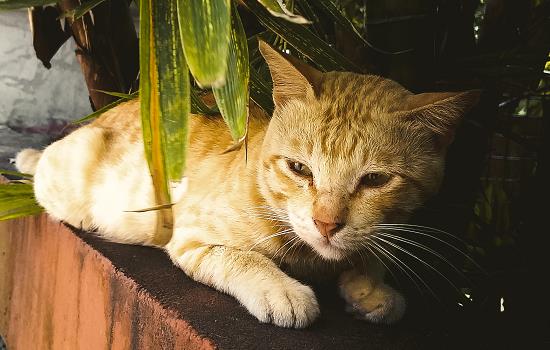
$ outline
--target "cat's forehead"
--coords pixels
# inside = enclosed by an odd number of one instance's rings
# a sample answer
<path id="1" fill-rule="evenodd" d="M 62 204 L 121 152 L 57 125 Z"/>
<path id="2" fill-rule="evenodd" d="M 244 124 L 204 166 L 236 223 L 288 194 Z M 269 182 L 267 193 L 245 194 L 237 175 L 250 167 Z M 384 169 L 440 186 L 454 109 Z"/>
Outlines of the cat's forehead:
<path id="1" fill-rule="evenodd" d="M 339 72 L 324 73 L 324 78 L 316 95 L 316 101 L 294 101 L 278 112 L 280 119 L 279 128 L 282 144 L 289 148 L 291 153 L 306 154 L 324 162 L 335 163 L 340 159 L 343 164 L 348 163 L 351 167 L 372 161 L 383 162 L 400 155 L 402 149 L 416 142 L 417 137 L 404 131 L 405 125 L 388 116 L 392 112 L 402 108 L 406 95 L 411 93 L 395 82 L 378 76 Z"/>
<path id="2" fill-rule="evenodd" d="M 403 107 L 399 104 L 409 92 L 396 82 L 379 76 L 371 75 L 365 75 L 347 72 L 330 72 L 324 74 L 317 96 L 323 117 L 327 119 L 335 118 L 340 120 L 349 118 L 358 119 L 365 119 L 374 118 L 378 115 L 397 110 Z"/>

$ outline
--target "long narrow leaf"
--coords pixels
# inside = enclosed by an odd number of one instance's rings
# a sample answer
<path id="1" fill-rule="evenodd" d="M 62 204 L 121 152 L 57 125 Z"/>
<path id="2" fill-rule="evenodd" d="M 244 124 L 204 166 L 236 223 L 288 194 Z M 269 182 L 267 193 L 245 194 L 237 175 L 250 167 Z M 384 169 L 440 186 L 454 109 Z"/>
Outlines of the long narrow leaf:
<path id="1" fill-rule="evenodd" d="M 349 33 L 353 35 L 357 40 L 379 53 L 387 55 L 395 55 L 404 53 L 412 51 L 412 49 L 408 49 L 400 51 L 394 52 L 390 52 L 379 48 L 372 44 L 366 39 L 362 36 L 352 23 L 341 11 L 334 2 L 333 0 L 305 0 L 312 5 L 317 7 L 328 15 L 334 22 L 340 26 Z"/>
<path id="2" fill-rule="evenodd" d="M 157 205 L 165 205 L 170 204 L 169 180 L 179 181 L 183 175 L 184 157 L 187 139 L 187 122 L 189 110 L 189 85 L 187 67 L 182 50 L 177 19 L 176 0 L 170 0 L 153 3 L 153 0 L 141 0 L 140 6 L 140 95 L 143 136 L 145 151 L 154 185 Z M 158 245 L 163 245 L 169 241 L 172 232 L 173 218 L 171 206 L 158 210 L 157 231 L 153 242 Z"/>
<path id="3" fill-rule="evenodd" d="M 32 179 L 33 177 L 33 175 L 10 170 L 0 169 L 0 175 L 7 175 L 14 176 L 27 179 Z"/>
<path id="4" fill-rule="evenodd" d="M 220 113 L 217 107 L 218 106 L 213 106 L 212 108 L 206 105 L 202 99 L 193 88 L 190 89 L 191 105 L 191 112 L 195 114 L 200 114 L 211 115 L 218 114 Z"/>
<path id="5" fill-rule="evenodd" d="M 118 92 L 108 91 L 96 89 L 93 91 L 97 91 L 111 96 L 118 97 L 118 98 L 128 100 L 136 98 L 139 96 L 139 92 L 137 92 L 137 91 L 130 94 L 122 93 Z"/>
<path id="6" fill-rule="evenodd" d="M 310 24 L 311 22 L 303 17 L 299 15 L 294 14 L 287 9 L 284 3 L 280 0 L 258 0 L 273 16 L 282 18 L 288 21 L 299 24 Z"/>
<path id="7" fill-rule="evenodd" d="M 191 72 L 201 87 L 220 86 L 224 83 L 230 32 L 230 0 L 178 0 L 178 12 L 180 31 L 186 58 Z"/>
<path id="8" fill-rule="evenodd" d="M 38 214 L 44 210 L 36 203 L 32 184 L 12 183 L 0 184 L 0 221 Z"/>
<path id="9" fill-rule="evenodd" d="M 8 10 L 13 9 L 26 8 L 36 6 L 41 6 L 55 3 L 58 1 L 54 0 L 0 0 L 0 10 Z"/>
<path id="10" fill-rule="evenodd" d="M 337 51 L 330 45 L 321 39 L 312 32 L 303 26 L 296 24 L 271 16 L 268 11 L 255 0 L 243 0 L 242 2 L 254 13 L 261 24 L 277 34 L 301 53 L 316 63 L 324 71 L 339 70 L 360 71 L 360 68 Z"/>
<path id="11" fill-rule="evenodd" d="M 95 7 L 107 0 L 89 0 L 91 1 L 81 3 L 80 5 L 75 7 L 75 8 L 64 13 L 61 17 L 65 18 L 66 17 L 70 17 L 74 20 L 77 20 L 90 11 Z"/>
<path id="12" fill-rule="evenodd" d="M 71 124 L 78 124 L 89 121 L 99 116 L 109 110 L 115 107 L 121 103 L 126 101 L 132 98 L 134 98 L 138 97 L 138 92 L 135 92 L 131 94 L 123 97 L 99 109 L 84 117 L 72 122 Z M 112 95 L 117 94 L 119 98 L 121 94 L 117 93 L 110 92 L 108 93 Z M 106 93 L 108 92 L 103 92 Z"/>
<path id="13" fill-rule="evenodd" d="M 155 21 L 154 29 L 156 58 L 158 74 L 158 89 L 160 103 L 159 107 L 161 120 L 163 149 L 169 182 L 179 182 L 182 178 L 185 165 L 185 153 L 188 135 L 188 118 L 190 111 L 190 87 L 189 74 L 181 42 L 178 23 L 177 0 L 155 1 Z"/>
<path id="14" fill-rule="evenodd" d="M 229 127 L 235 145 L 239 144 L 243 142 L 247 134 L 248 104 L 249 99 L 248 84 L 250 75 L 249 70 L 249 59 L 246 35 L 238 13 L 235 6 L 232 12 L 232 22 L 229 48 L 229 52 L 227 58 L 227 67 L 225 84 L 220 87 L 213 87 L 213 92 L 219 109 L 225 122 Z"/>
<path id="15" fill-rule="evenodd" d="M 271 90 L 271 88 L 267 82 L 257 73 L 255 69 L 251 68 L 250 71 L 250 95 L 252 100 L 265 111 L 268 115 L 272 114 L 274 108 Z"/>

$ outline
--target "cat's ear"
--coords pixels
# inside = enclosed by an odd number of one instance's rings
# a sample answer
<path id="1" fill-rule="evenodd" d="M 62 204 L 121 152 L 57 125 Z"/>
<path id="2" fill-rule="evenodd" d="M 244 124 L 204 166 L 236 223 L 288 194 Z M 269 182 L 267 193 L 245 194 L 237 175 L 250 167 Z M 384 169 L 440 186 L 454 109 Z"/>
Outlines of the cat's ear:
<path id="1" fill-rule="evenodd" d="M 446 148 L 453 140 L 455 130 L 464 115 L 479 102 L 481 90 L 470 90 L 463 92 L 449 92 L 427 93 L 415 94 L 408 96 L 406 102 L 407 110 L 400 112 L 404 118 L 422 127 L 429 129 L 435 133 L 438 145 L 442 148 Z"/>
<path id="2" fill-rule="evenodd" d="M 259 44 L 259 48 L 269 67 L 273 83 L 273 99 L 276 106 L 280 106 L 292 99 L 305 99 L 314 97 L 318 91 L 322 76 L 321 72 L 312 67 L 289 55 L 277 51 L 260 39 Z"/>

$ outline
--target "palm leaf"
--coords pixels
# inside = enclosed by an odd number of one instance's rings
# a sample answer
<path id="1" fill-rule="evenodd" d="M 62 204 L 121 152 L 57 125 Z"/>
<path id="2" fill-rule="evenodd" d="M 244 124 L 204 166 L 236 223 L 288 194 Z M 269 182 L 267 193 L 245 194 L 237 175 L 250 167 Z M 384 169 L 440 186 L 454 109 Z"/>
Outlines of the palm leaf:
<path id="1" fill-rule="evenodd" d="M 272 97 L 272 89 L 270 86 L 260 75 L 254 68 L 250 68 L 250 95 L 252 100 L 259 106 L 268 114 L 271 115 L 273 111 L 274 107 Z"/>
<path id="2" fill-rule="evenodd" d="M 36 203 L 32 184 L 12 183 L 0 185 L 0 221 L 38 214 L 44 210 Z"/>
<path id="3" fill-rule="evenodd" d="M 19 172 L 10 170 L 0 169 L 0 175 L 7 175 L 14 176 L 26 179 L 32 179 L 33 177 L 33 175 Z"/>
<path id="4" fill-rule="evenodd" d="M 201 87 L 214 86 L 221 86 L 225 81 L 226 61 L 230 37 L 230 0 L 178 0 L 178 12 L 180 31 L 186 58 L 191 72 Z"/>
<path id="5" fill-rule="evenodd" d="M 191 112 L 195 114 L 202 114 L 209 115 L 218 114 L 220 113 L 217 107 L 217 106 L 210 107 L 206 105 L 202 99 L 193 88 L 190 89 L 191 105 Z"/>
<path id="6" fill-rule="evenodd" d="M 182 176 L 185 161 L 184 157 L 187 140 L 187 124 L 189 109 L 189 79 L 187 67 L 181 46 L 177 17 L 176 0 L 170 0 L 153 3 L 153 0 L 141 0 L 140 5 L 140 93 L 143 137 L 146 156 L 154 185 L 157 205 L 165 205 L 170 203 L 169 181 L 179 181 Z M 154 240 L 155 244 L 162 245 L 168 242 L 172 234 L 173 219 L 171 207 L 158 210 L 157 230 Z"/>
<path id="7" fill-rule="evenodd" d="M 294 14 L 288 10 L 284 4 L 281 0 L 258 0 L 258 2 L 262 4 L 269 12 L 272 15 L 276 17 L 282 18 L 293 23 L 302 24 L 310 24 L 311 22 L 303 17 L 299 15 Z"/>
<path id="8" fill-rule="evenodd" d="M 243 142 L 247 133 L 248 107 L 249 96 L 248 89 L 248 84 L 250 75 L 249 70 L 249 59 L 246 35 L 238 13 L 234 5 L 232 13 L 231 32 L 230 37 L 229 52 L 227 58 L 227 66 L 225 83 L 219 87 L 213 87 L 213 91 L 218 107 L 223 118 L 230 130 L 235 146 Z"/>
<path id="9" fill-rule="evenodd" d="M 91 1 L 84 2 L 77 6 L 75 8 L 64 13 L 61 17 L 65 18 L 66 17 L 70 17 L 74 20 L 76 20 L 80 18 L 87 13 L 93 9 L 93 8 L 106 1 L 107 0 L 89 0 Z"/>
<path id="10" fill-rule="evenodd" d="M 135 92 L 129 95 L 111 92 L 107 92 L 101 91 L 103 92 L 115 96 L 121 97 L 120 99 L 113 102 L 99 109 L 84 117 L 72 122 L 72 124 L 78 124 L 89 121 L 99 116 L 109 110 L 115 107 L 121 103 L 126 101 L 130 99 L 138 97 L 138 92 Z M 121 95 L 126 95 L 122 97 Z"/>
<path id="11" fill-rule="evenodd" d="M 410 49 L 394 52 L 390 52 L 379 48 L 370 43 L 367 39 L 363 37 L 355 27 L 352 22 L 348 19 L 336 5 L 333 0 L 305 0 L 310 3 L 310 5 L 318 7 L 322 11 L 326 13 L 332 21 L 341 27 L 349 33 L 354 36 L 356 40 L 362 43 L 366 46 L 379 53 L 386 55 L 396 55 L 406 53 L 412 51 L 412 49 Z"/>
<path id="12" fill-rule="evenodd" d="M 360 68 L 344 56 L 334 49 L 331 45 L 324 41 L 304 26 L 293 23 L 271 16 L 268 11 L 254 0 L 242 0 L 243 4 L 253 13 L 261 24 L 278 35 L 300 52 L 318 65 L 322 70 L 327 71 L 337 70 L 360 71 Z"/>

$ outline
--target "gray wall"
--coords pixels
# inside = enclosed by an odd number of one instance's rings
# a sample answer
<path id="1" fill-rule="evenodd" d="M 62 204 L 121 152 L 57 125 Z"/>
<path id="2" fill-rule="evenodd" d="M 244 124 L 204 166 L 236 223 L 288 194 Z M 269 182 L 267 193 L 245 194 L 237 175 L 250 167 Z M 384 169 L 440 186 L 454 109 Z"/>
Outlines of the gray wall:
<path id="1" fill-rule="evenodd" d="M 74 45 L 71 38 L 58 52 L 52 61 L 52 68 L 48 71 L 35 56 L 29 24 L 26 10 L 0 12 L 0 169 L 13 169 L 9 162 L 20 149 L 28 147 L 41 148 L 50 143 L 70 120 L 75 120 L 91 112 L 85 83 L 74 53 Z"/>
<path id="2" fill-rule="evenodd" d="M 71 39 L 58 51 L 52 61 L 52 68 L 47 70 L 35 56 L 32 44 L 32 35 L 29 28 L 27 10 L 12 11 L 0 12 L 0 124 L 16 125 L 37 127 L 49 125 L 56 120 L 61 121 L 74 120 L 91 112 L 86 88 L 81 71 L 74 54 L 74 45 Z"/>

